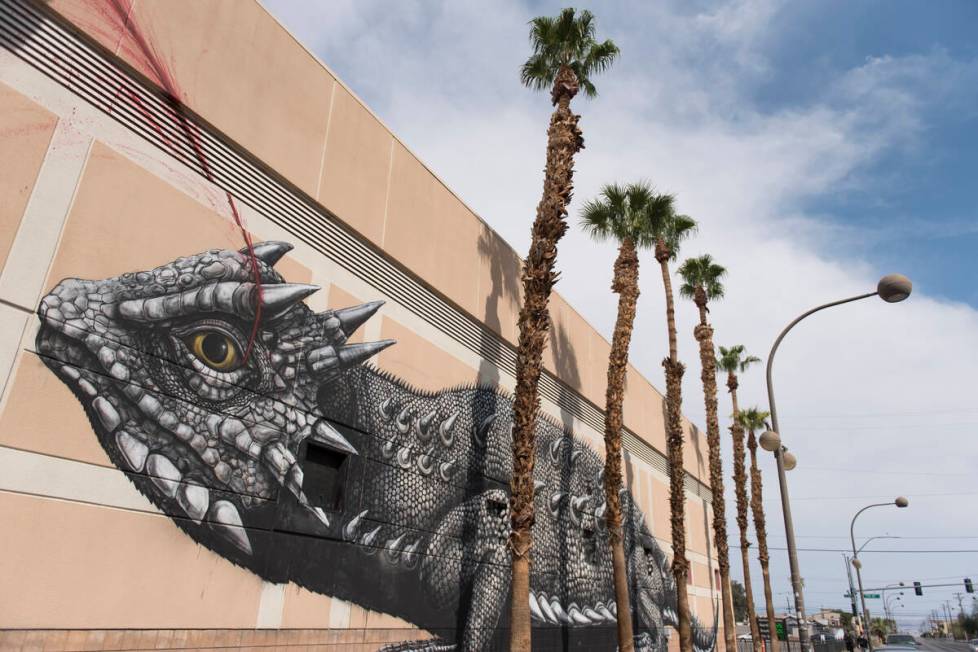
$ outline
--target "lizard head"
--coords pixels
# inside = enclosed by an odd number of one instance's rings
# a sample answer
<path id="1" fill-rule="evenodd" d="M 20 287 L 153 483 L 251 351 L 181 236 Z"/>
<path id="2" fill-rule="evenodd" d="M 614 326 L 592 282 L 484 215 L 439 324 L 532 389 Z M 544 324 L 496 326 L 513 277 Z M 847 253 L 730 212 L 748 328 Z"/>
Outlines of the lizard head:
<path id="1" fill-rule="evenodd" d="M 242 555 L 252 555 L 247 516 L 271 508 L 282 488 L 301 505 L 300 513 L 319 527 L 331 527 L 324 510 L 311 505 L 303 491 L 303 473 L 296 456 L 306 439 L 346 454 L 357 454 L 353 445 L 319 414 L 317 392 L 394 341 L 349 345 L 346 339 L 380 307 L 380 302 L 316 314 L 302 302 L 317 286 L 287 283 L 272 266 L 293 247 L 283 242 L 265 242 L 254 247 L 254 259 L 246 251 L 214 250 L 172 261 L 155 269 L 97 281 L 65 279 L 40 301 L 37 352 L 83 404 L 102 446 L 111 458 L 164 513 L 183 516 L 183 527 L 210 528 Z M 256 284 L 254 264 L 262 282 Z"/>

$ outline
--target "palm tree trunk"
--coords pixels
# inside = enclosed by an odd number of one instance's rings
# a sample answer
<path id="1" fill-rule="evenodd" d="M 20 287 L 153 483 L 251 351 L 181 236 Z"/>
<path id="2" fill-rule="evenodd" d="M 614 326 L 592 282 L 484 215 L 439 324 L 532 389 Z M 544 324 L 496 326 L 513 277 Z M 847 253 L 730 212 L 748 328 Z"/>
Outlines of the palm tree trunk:
<path id="1" fill-rule="evenodd" d="M 739 422 L 739 408 L 737 396 L 738 381 L 736 375 L 731 373 L 728 377 L 727 385 L 731 396 L 733 411 L 733 424 L 731 428 L 733 439 L 734 473 L 735 491 L 737 506 L 737 522 L 739 530 L 744 582 L 746 597 L 748 618 L 752 639 L 753 650 L 757 652 L 761 650 L 760 633 L 754 605 L 753 591 L 750 577 L 748 529 L 748 505 L 747 480 L 745 467 L 744 428 Z"/>
<path id="2" fill-rule="evenodd" d="M 775 615 L 769 570 L 769 560 L 766 536 L 766 530 L 762 499 L 762 483 L 761 474 L 757 464 L 757 443 L 754 432 L 752 430 L 748 436 L 748 446 L 751 458 L 751 494 L 750 501 L 758 544 L 758 558 L 761 566 L 762 572 L 767 617 L 770 634 L 770 643 L 767 652 L 778 652 L 779 645 L 775 631 Z"/>
<path id="3" fill-rule="evenodd" d="M 687 581 L 689 570 L 689 563 L 686 557 L 685 522 L 685 476 L 683 454 L 684 436 L 681 418 L 681 383 L 685 368 L 678 360 L 674 300 L 668 263 L 670 253 L 661 240 L 656 244 L 656 258 L 660 265 L 666 301 L 666 310 L 669 341 L 669 357 L 663 360 L 666 379 L 666 439 L 670 481 L 670 513 L 673 554 L 672 570 L 676 586 L 679 642 L 681 652 L 692 652 L 692 639 Z"/>
<path id="4" fill-rule="evenodd" d="M 638 283 L 639 261 L 633 241 L 626 238 L 621 244 L 618 257 L 615 263 L 612 290 L 619 295 L 618 313 L 612 340 L 607 379 L 605 430 L 604 434 L 606 451 L 604 479 L 608 530 L 612 550 L 619 648 L 620 652 L 634 652 L 634 646 L 627 573 L 622 532 L 622 518 L 619 492 L 622 486 L 622 452 L 621 433 L 623 425 L 622 409 L 629 350 L 639 293 Z"/>
<path id="5" fill-rule="evenodd" d="M 552 93 L 555 108 L 550 121 L 544 188 L 533 225 L 531 245 L 522 270 L 524 301 L 519 317 L 519 335 L 512 436 L 511 521 L 510 547 L 512 551 L 511 623 L 510 646 L 511 651 L 529 652 L 531 645 L 531 629 L 529 603 L 530 554 L 534 519 L 533 500 L 534 439 L 537 411 L 539 406 L 538 383 L 541 371 L 541 361 L 549 326 L 548 302 L 557 275 L 554 270 L 558 242 L 567 230 L 566 209 L 572 193 L 573 157 L 583 146 L 583 138 L 577 125 L 578 117 L 569 110 L 570 101 L 578 91 L 578 80 L 572 70 L 565 66 L 557 73 Z"/>
<path id="6" fill-rule="evenodd" d="M 716 359 L 712 337 L 714 332 L 704 318 L 694 331 L 695 337 L 699 344 L 702 370 L 701 375 L 705 398 L 711 491 L 712 497 L 714 541 L 716 546 L 720 576 L 725 647 L 728 652 L 736 652 L 736 637 L 729 574 L 729 555 L 727 537 L 722 469 L 721 461 L 717 399 L 716 368 Z M 696 302 L 700 309 L 701 317 L 705 317 L 705 303 Z"/>

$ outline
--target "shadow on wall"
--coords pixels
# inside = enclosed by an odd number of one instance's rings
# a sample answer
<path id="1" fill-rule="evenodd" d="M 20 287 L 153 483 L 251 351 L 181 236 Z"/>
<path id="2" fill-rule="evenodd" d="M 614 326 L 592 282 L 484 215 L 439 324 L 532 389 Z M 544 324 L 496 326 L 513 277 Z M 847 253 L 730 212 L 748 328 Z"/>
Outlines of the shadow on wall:
<path id="1" fill-rule="evenodd" d="M 703 439 L 700 431 L 695 424 L 689 423 L 689 436 L 688 443 L 692 448 L 696 456 L 696 462 L 697 476 L 702 475 L 706 469 L 702 443 Z M 668 424 L 668 413 L 666 399 L 663 395 L 660 404 L 663 424 Z"/>
<path id="2" fill-rule="evenodd" d="M 490 230 L 484 230 L 477 243 L 479 254 L 488 264 L 490 272 L 490 287 L 485 302 L 484 323 L 496 333 L 503 333 L 500 315 L 500 304 L 505 301 L 514 314 L 518 314 L 520 293 L 519 265 L 506 264 L 515 257 L 513 250 Z M 555 325 L 551 320 L 548 344 L 552 352 L 557 376 L 562 382 L 558 383 L 559 401 L 562 427 L 568 432 L 574 432 L 573 409 L 580 411 L 580 397 L 574 390 L 581 390 L 581 378 L 577 357 L 566 329 L 560 324 Z M 478 383 L 497 387 L 500 379 L 499 370 L 491 360 L 498 359 L 502 344 L 495 338 L 483 337 L 480 342 L 479 351 L 481 358 L 478 376 Z"/>
<path id="3" fill-rule="evenodd" d="M 563 326 L 559 324 L 555 327 L 551 320 L 550 344 L 558 377 L 563 382 L 558 384 L 561 418 L 564 429 L 569 432 L 574 431 L 573 413 L 566 407 L 572 405 L 576 407 L 580 400 L 577 393 L 567 387 L 580 389 L 581 381 L 577 358 L 569 337 Z"/>
<path id="4" fill-rule="evenodd" d="M 519 266 L 506 263 L 514 258 L 514 253 L 504 242 L 488 229 L 484 229 L 479 238 L 477 246 L 480 257 L 488 263 L 490 274 L 490 288 L 485 300 L 484 323 L 493 331 L 502 335 L 503 331 L 500 316 L 500 304 L 505 303 L 516 312 L 519 306 Z M 499 370 L 491 360 L 499 360 L 502 343 L 495 337 L 482 337 L 479 346 L 480 364 L 477 383 L 497 387 L 500 379 Z"/>
<path id="5" fill-rule="evenodd" d="M 703 454 L 703 449 L 702 444 L 703 440 L 701 432 L 695 424 L 690 424 L 689 441 L 696 455 L 697 473 L 699 476 L 706 470 L 706 463 Z"/>

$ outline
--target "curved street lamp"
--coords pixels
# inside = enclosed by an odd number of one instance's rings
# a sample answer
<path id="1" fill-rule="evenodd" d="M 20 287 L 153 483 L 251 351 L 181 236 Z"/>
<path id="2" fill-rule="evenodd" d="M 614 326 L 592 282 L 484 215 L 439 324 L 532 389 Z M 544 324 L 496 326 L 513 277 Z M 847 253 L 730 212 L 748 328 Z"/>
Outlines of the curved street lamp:
<path id="1" fill-rule="evenodd" d="M 857 552 L 861 552 L 871 541 L 881 539 L 899 539 L 904 537 L 899 536 L 889 535 L 877 535 L 869 538 L 865 540 L 863 544 L 858 548 Z M 885 590 L 903 586 L 903 583 L 896 585 L 889 585 L 882 590 L 886 591 Z"/>
<path id="2" fill-rule="evenodd" d="M 873 650 L 872 638 L 870 628 L 871 621 L 869 611 L 866 603 L 861 576 L 861 570 L 862 564 L 858 557 L 859 552 L 862 548 L 856 549 L 854 534 L 854 525 L 856 520 L 860 514 L 869 509 L 876 507 L 885 507 L 894 505 L 899 508 L 907 508 L 909 504 L 907 497 L 899 496 L 894 501 L 885 503 L 872 504 L 862 508 L 854 516 L 850 525 L 850 534 L 853 552 L 852 564 L 856 569 L 861 604 L 863 611 L 864 627 L 864 635 L 868 642 L 870 652 Z"/>
<path id="3" fill-rule="evenodd" d="M 874 296 L 878 296 L 887 303 L 897 303 L 909 297 L 912 291 L 912 283 L 907 277 L 900 274 L 891 274 L 880 278 L 876 291 L 824 304 L 809 310 L 790 322 L 777 337 L 768 356 L 766 370 L 766 380 L 772 428 L 761 435 L 761 445 L 766 450 L 774 452 L 777 464 L 780 493 L 785 527 L 792 586 L 795 600 L 796 615 L 799 623 L 799 641 L 802 652 L 810 652 L 810 636 L 805 612 L 801 578 L 799 568 L 785 472 L 785 455 L 780 446 L 781 440 L 773 387 L 772 374 L 774 357 L 781 342 L 790 330 L 803 319 L 821 310 Z"/>

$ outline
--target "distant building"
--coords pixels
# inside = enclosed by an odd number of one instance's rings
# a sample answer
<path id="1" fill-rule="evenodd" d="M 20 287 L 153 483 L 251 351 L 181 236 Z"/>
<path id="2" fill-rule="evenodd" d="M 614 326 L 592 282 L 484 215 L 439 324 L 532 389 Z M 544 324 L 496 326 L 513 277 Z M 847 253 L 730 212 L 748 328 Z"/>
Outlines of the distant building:
<path id="1" fill-rule="evenodd" d="M 837 628 L 842 626 L 842 617 L 843 611 L 836 609 L 822 609 L 810 615 L 812 619 L 820 622 L 829 627 L 833 627 Z"/>

